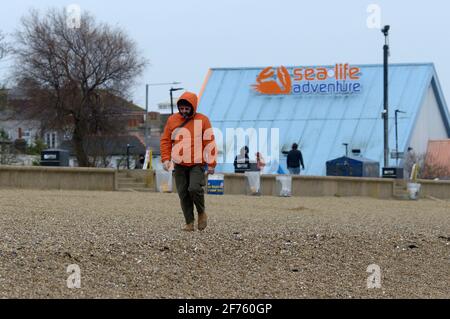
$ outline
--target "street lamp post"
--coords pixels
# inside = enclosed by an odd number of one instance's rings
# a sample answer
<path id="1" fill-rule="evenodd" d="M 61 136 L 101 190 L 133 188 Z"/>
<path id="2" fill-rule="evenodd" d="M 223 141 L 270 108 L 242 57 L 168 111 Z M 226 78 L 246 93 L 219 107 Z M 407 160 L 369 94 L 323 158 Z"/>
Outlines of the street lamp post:
<path id="1" fill-rule="evenodd" d="M 146 111 L 144 119 L 145 121 L 145 126 L 144 139 L 146 148 L 146 150 L 149 144 L 148 137 L 148 100 L 149 86 L 154 86 L 173 85 L 177 85 L 182 83 L 180 82 L 172 82 L 168 83 L 154 83 L 146 84 Z"/>
<path id="2" fill-rule="evenodd" d="M 389 116 L 388 109 L 388 67 L 389 45 L 389 38 L 388 38 L 390 26 L 387 25 L 381 30 L 385 37 L 385 43 L 383 47 L 384 61 L 383 66 L 384 64 L 384 108 L 383 112 L 384 126 L 384 167 L 389 167 L 389 149 L 388 126 L 388 114 Z"/>
<path id="3" fill-rule="evenodd" d="M 146 84 L 146 112 L 144 117 L 145 125 L 144 140 L 146 148 L 149 143 L 148 138 L 148 100 L 149 84 Z"/>
<path id="4" fill-rule="evenodd" d="M 395 112 L 395 129 L 396 147 L 396 167 L 398 167 L 398 155 L 399 157 L 398 150 L 398 117 L 398 113 L 406 113 L 406 112 L 396 109 Z"/>
<path id="5" fill-rule="evenodd" d="M 130 152 L 130 148 L 131 148 L 135 147 L 129 144 L 127 144 L 127 168 L 129 171 L 130 167 L 130 163 L 129 158 Z"/>
<path id="6" fill-rule="evenodd" d="M 183 90 L 183 88 L 175 88 L 171 87 L 169 91 L 170 91 L 170 95 L 171 107 L 171 114 L 174 114 L 173 107 L 173 93 L 174 91 Z"/>

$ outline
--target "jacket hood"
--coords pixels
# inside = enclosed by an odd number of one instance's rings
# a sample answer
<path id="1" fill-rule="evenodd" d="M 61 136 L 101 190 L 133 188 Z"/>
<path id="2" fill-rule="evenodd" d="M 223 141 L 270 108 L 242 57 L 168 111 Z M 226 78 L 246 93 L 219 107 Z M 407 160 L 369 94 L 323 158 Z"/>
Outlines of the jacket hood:
<path id="1" fill-rule="evenodd" d="M 197 95 L 191 92 L 184 92 L 180 97 L 177 102 L 177 107 L 179 107 L 181 101 L 186 101 L 193 106 L 193 113 L 194 115 L 197 111 L 198 101 Z"/>

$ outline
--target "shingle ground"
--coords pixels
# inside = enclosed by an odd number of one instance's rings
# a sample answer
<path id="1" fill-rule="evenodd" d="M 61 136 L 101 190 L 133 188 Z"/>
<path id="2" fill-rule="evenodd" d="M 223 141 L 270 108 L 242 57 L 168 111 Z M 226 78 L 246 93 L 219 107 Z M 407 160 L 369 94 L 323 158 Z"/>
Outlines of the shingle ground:
<path id="1" fill-rule="evenodd" d="M 181 231 L 183 219 L 176 194 L 109 192 L 48 191 L 8 190 L 2 189 L 0 193 L 0 298 L 450 298 L 450 201 L 436 201 L 430 200 L 404 201 L 335 197 L 305 198 L 254 197 L 246 196 L 207 196 L 207 210 L 209 214 L 209 226 L 204 232 L 186 233 Z M 77 264 L 81 270 L 81 289 L 67 289 L 67 266 Z M 367 289 L 368 265 L 377 264 L 381 270 L 381 289 Z"/>

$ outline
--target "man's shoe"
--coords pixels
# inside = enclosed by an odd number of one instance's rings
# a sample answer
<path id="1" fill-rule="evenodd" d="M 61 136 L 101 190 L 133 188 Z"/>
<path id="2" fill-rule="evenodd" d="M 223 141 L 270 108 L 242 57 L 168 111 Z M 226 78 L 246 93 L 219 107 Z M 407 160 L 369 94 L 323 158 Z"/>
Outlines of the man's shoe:
<path id="1" fill-rule="evenodd" d="M 194 227 L 194 222 L 193 222 L 189 224 L 186 224 L 184 228 L 181 230 L 186 231 L 187 231 L 191 232 L 195 230 Z"/>
<path id="2" fill-rule="evenodd" d="M 202 231 L 203 230 L 207 227 L 207 214 L 205 213 L 199 213 L 198 216 L 198 230 Z"/>

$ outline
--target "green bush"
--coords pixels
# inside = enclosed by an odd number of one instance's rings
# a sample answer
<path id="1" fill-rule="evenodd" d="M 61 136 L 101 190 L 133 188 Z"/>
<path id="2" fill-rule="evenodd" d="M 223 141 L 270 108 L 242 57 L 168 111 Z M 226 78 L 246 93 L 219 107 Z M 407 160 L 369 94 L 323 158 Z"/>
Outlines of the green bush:
<path id="1" fill-rule="evenodd" d="M 25 139 L 16 139 L 13 144 L 16 151 L 20 153 L 26 153 L 27 151 L 27 143 Z"/>
<path id="2" fill-rule="evenodd" d="M 35 143 L 32 145 L 28 147 L 27 152 L 28 155 L 41 155 L 41 153 L 45 148 L 46 150 L 47 146 L 42 139 L 36 139 Z"/>
<path id="3" fill-rule="evenodd" d="M 0 127 L 0 140 L 5 141 L 9 141 L 9 138 L 7 134 L 2 127 L 1 129 Z"/>

